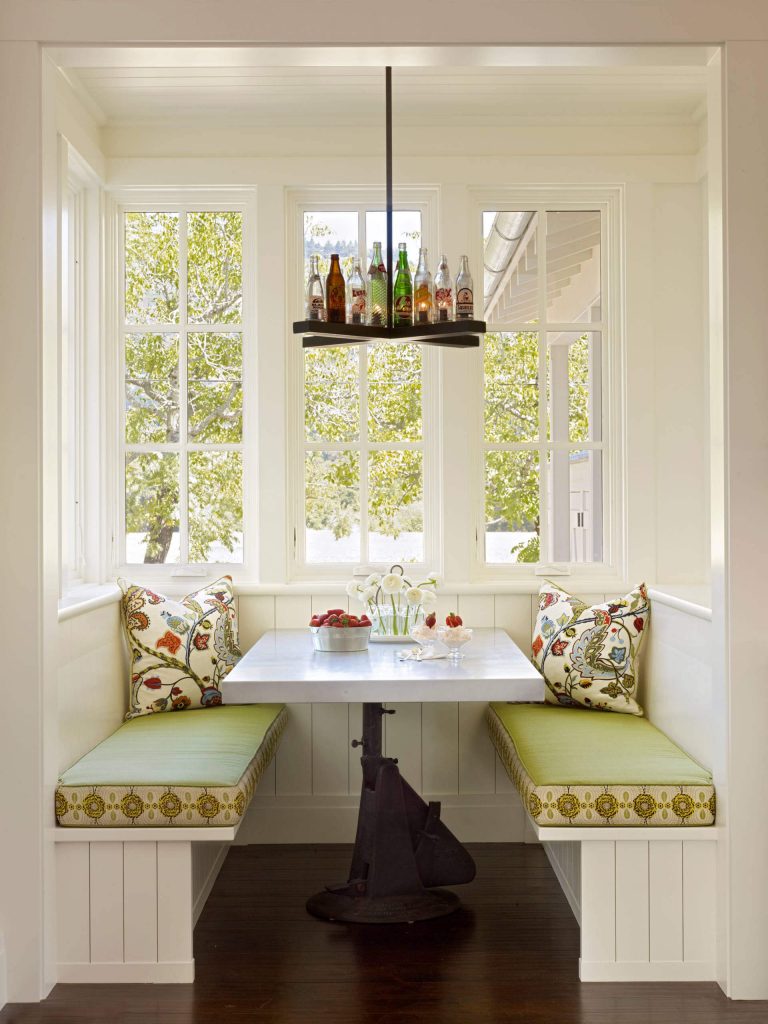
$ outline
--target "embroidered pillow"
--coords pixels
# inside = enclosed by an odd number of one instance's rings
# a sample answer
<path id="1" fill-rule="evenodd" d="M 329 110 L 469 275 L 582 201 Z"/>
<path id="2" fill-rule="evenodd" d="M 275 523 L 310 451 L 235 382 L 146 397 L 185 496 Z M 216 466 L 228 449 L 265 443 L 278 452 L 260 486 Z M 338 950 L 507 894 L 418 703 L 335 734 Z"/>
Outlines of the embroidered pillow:
<path id="1" fill-rule="evenodd" d="M 533 661 L 546 680 L 546 700 L 550 703 L 640 715 L 644 713 L 636 699 L 638 656 L 648 622 L 650 610 L 646 587 L 643 583 L 622 598 L 590 607 L 551 582 L 547 582 L 540 588 L 539 605 L 532 645 Z"/>
<path id="2" fill-rule="evenodd" d="M 122 618 L 131 656 L 129 718 L 159 712 L 202 708 L 221 704 L 220 683 L 242 656 L 238 646 L 237 618 L 231 577 L 226 576 L 178 601 L 162 596 L 147 588 L 122 579 L 117 581 L 123 591 Z"/>

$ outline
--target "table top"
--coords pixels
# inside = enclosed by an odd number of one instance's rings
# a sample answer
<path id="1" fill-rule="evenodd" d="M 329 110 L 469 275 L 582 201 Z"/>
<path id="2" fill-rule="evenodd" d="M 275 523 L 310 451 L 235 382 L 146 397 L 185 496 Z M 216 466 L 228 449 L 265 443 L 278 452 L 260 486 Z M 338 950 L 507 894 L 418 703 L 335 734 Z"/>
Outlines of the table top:
<path id="1" fill-rule="evenodd" d="M 264 702 L 302 703 L 484 701 L 541 701 L 545 698 L 543 678 L 504 630 L 496 628 L 474 628 L 472 641 L 464 647 L 464 659 L 455 665 L 445 658 L 419 662 L 399 660 L 399 655 L 409 645 L 373 643 L 363 652 L 319 652 L 314 650 L 309 629 L 268 630 L 243 657 L 222 683 L 224 703 L 237 704 Z"/>

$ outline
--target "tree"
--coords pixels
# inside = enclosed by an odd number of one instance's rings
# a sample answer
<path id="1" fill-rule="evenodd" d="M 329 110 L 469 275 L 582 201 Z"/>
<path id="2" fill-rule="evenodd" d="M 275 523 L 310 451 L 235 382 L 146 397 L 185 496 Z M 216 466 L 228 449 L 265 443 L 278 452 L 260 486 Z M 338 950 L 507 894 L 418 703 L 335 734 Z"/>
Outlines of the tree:
<path id="1" fill-rule="evenodd" d="M 188 442 L 213 446 L 208 450 L 188 452 L 189 556 L 191 561 L 209 561 L 211 545 L 218 544 L 233 552 L 242 526 L 242 455 L 236 451 L 217 450 L 214 446 L 242 441 L 242 337 L 239 329 L 242 313 L 242 214 L 234 212 L 192 212 L 186 215 L 187 249 L 187 319 L 201 330 L 186 335 L 187 401 L 183 411 L 180 406 L 181 333 L 152 333 L 151 323 L 176 324 L 180 323 L 179 246 L 180 214 L 163 212 L 125 214 L 125 321 L 135 328 L 125 339 L 126 397 L 126 441 L 129 446 L 179 442 L 185 425 Z M 126 456 L 126 532 L 144 534 L 144 562 L 166 562 L 174 534 L 179 531 L 180 461 L 179 452 L 129 452 Z M 232 325 L 232 332 L 207 330 L 213 325 Z"/>

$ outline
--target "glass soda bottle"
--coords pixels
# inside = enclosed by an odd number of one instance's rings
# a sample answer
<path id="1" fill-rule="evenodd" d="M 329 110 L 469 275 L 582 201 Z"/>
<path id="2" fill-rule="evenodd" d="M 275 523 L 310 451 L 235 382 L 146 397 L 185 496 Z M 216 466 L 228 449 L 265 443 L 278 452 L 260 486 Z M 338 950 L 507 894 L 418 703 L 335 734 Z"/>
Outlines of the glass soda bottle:
<path id="1" fill-rule="evenodd" d="M 461 258 L 460 269 L 456 281 L 456 319 L 474 319 L 474 304 L 473 283 L 469 268 L 468 257 L 464 254 Z"/>
<path id="2" fill-rule="evenodd" d="M 340 266 L 340 259 L 338 254 L 332 254 L 329 274 L 326 279 L 327 322 L 344 324 L 346 320 L 346 292 L 345 281 Z"/>
<path id="3" fill-rule="evenodd" d="M 413 320 L 413 288 L 410 270 L 408 263 L 407 248 L 406 243 L 399 243 L 398 250 L 398 265 L 394 288 L 394 326 L 412 326 Z"/>
<path id="4" fill-rule="evenodd" d="M 353 262 L 353 268 L 347 283 L 347 294 L 348 322 L 355 324 L 366 324 L 366 305 L 367 301 L 366 286 L 362 273 L 360 258 L 355 258 Z"/>
<path id="5" fill-rule="evenodd" d="M 375 325 L 383 325 L 386 319 L 387 305 L 387 274 L 382 255 L 382 242 L 373 242 L 373 254 L 368 272 L 368 282 L 367 307 L 369 323 Z"/>
<path id="6" fill-rule="evenodd" d="M 323 320 L 325 316 L 325 301 L 323 283 L 319 271 L 319 258 L 316 254 L 310 257 L 310 265 L 309 276 L 306 289 L 306 316 L 308 320 Z"/>
<path id="7" fill-rule="evenodd" d="M 434 304 L 432 276 L 427 267 L 428 251 L 423 246 L 419 251 L 419 260 L 414 279 L 414 299 L 415 321 L 420 324 L 431 323 L 433 318 L 433 310 Z"/>
<path id="8" fill-rule="evenodd" d="M 444 253 L 440 258 L 440 262 L 435 277 L 435 295 L 436 317 L 437 322 L 445 322 L 453 319 L 453 286 L 447 259 Z"/>

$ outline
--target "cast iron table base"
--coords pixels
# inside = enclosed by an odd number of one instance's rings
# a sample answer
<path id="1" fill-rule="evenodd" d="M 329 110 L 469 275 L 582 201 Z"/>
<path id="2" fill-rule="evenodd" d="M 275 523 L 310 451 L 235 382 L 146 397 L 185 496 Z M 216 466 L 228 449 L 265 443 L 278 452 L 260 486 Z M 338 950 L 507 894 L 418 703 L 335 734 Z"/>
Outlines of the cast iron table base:
<path id="1" fill-rule="evenodd" d="M 459 907 L 459 899 L 454 893 L 434 887 L 472 882 L 476 871 L 473 859 L 440 819 L 440 802 L 424 802 L 401 776 L 395 759 L 382 756 L 382 715 L 388 713 L 381 704 L 367 703 L 363 705 L 363 741 L 354 741 L 353 746 L 362 745 L 363 780 L 356 838 L 348 882 L 328 887 L 308 900 L 306 909 L 315 916 L 328 920 L 368 923 L 407 923 L 447 915 Z"/>

